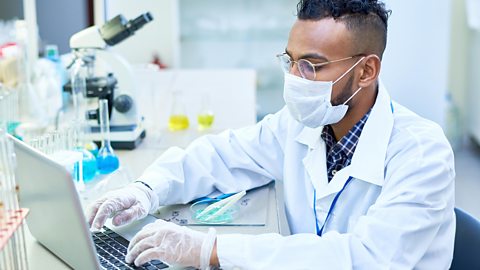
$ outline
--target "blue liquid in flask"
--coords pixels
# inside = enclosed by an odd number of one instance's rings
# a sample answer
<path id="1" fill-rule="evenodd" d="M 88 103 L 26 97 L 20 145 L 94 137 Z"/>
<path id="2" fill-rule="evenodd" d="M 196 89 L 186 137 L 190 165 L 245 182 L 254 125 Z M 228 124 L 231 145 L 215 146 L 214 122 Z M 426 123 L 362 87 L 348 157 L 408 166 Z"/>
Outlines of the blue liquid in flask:
<path id="1" fill-rule="evenodd" d="M 84 182 L 88 182 L 94 179 L 95 176 L 97 172 L 97 161 L 95 157 L 92 153 L 85 149 L 82 149 L 81 151 L 83 155 L 82 163 L 83 170 L 83 174 Z"/>
<path id="2" fill-rule="evenodd" d="M 99 99 L 100 126 L 102 137 L 102 144 L 100 149 L 97 155 L 97 164 L 99 172 L 103 174 L 107 174 L 112 172 L 119 168 L 119 161 L 117 156 L 115 155 L 110 143 L 110 135 L 109 133 L 110 129 L 109 125 L 108 106 L 108 100 L 104 99 Z"/>
<path id="3" fill-rule="evenodd" d="M 97 157 L 97 161 L 96 164 L 98 167 L 99 172 L 103 174 L 107 174 L 112 172 L 118 169 L 119 165 L 119 161 L 117 157 L 113 154 L 108 152 L 109 151 L 103 151 L 101 150 L 106 150 L 106 148 L 102 148 L 98 153 Z"/>

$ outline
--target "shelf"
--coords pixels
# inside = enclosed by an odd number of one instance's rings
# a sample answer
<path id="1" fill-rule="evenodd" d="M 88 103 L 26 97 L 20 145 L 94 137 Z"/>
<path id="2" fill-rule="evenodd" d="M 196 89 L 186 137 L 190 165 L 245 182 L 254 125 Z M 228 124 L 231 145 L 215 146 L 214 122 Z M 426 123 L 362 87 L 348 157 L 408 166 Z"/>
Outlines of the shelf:
<path id="1" fill-rule="evenodd" d="M 258 31 L 242 32 L 238 31 L 218 32 L 209 32 L 197 30 L 193 34 L 189 34 L 183 33 L 180 37 L 180 42 L 220 42 L 224 43 L 231 42 L 277 42 L 286 43 L 288 40 L 289 29 L 286 29 L 282 31 Z"/>
<path id="2" fill-rule="evenodd" d="M 0 230 L 0 250 L 2 250 L 8 242 L 11 237 L 24 221 L 27 215 L 29 210 L 25 208 L 22 208 L 17 210 L 11 210 L 6 212 L 6 217 L 0 220 L 1 229 Z"/>

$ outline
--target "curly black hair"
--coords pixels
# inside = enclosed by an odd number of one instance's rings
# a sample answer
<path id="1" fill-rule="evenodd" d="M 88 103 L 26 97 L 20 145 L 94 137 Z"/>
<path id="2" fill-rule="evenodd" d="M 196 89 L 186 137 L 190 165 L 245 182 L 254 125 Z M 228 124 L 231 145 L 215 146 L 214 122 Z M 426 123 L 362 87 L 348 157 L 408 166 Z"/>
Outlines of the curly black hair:
<path id="1" fill-rule="evenodd" d="M 357 41 L 359 45 L 365 47 L 360 49 L 365 51 L 365 53 L 375 53 L 381 58 L 386 47 L 387 35 L 388 19 L 392 11 L 385 8 L 385 4 L 377 0 L 300 0 L 297 6 L 297 18 L 300 20 L 321 20 L 327 18 L 332 18 L 345 24 L 348 30 L 352 31 L 356 36 Z"/>

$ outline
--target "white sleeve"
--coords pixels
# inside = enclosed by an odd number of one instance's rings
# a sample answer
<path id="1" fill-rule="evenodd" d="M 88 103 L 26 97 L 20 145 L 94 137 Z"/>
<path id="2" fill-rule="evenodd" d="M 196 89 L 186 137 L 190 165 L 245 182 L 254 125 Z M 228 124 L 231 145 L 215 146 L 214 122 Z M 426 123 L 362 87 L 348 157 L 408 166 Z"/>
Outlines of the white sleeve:
<path id="1" fill-rule="evenodd" d="M 420 144 L 410 143 L 389 160 L 385 173 L 385 181 L 381 194 L 365 215 L 360 218 L 352 231 L 343 234 L 333 231 L 325 233 L 322 237 L 312 234 L 300 234 L 283 237 L 277 234 L 251 235 L 217 235 L 217 251 L 221 268 L 226 269 L 393 269 L 448 269 L 453 249 L 453 227 L 447 227 L 446 236 L 438 233 L 442 225 L 454 223 L 453 213 L 454 201 L 454 179 L 453 154 L 446 141 Z M 441 251 L 429 260 L 435 265 L 419 267 L 418 263 L 432 246 L 437 236 L 446 239 L 434 249 Z"/>
<path id="2" fill-rule="evenodd" d="M 155 161 L 152 165 L 148 167 L 139 180 L 146 182 L 159 195 L 160 205 L 167 205 L 179 203 L 186 203 L 198 197 L 207 195 L 216 190 L 226 193 L 236 192 L 246 190 L 266 184 L 273 180 L 282 179 L 283 171 L 283 161 L 284 157 L 283 148 L 279 139 L 282 135 L 284 112 L 280 111 L 279 113 L 265 117 L 262 121 L 253 126 L 236 130 L 229 130 L 217 135 L 206 135 L 194 141 L 185 150 L 177 147 L 173 147 L 169 149 Z"/>

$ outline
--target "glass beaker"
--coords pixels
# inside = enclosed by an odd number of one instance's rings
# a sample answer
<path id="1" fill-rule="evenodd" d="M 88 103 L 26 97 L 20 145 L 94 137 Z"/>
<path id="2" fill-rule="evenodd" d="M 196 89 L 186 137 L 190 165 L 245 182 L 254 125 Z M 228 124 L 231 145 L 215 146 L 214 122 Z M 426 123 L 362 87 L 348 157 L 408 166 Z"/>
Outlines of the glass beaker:
<path id="1" fill-rule="evenodd" d="M 85 119 L 85 111 L 87 110 L 86 89 L 86 70 L 85 63 L 79 59 L 77 59 L 73 67 L 71 75 L 72 95 L 74 111 L 74 119 L 73 123 L 74 137 L 74 150 L 82 154 L 82 164 L 81 168 L 82 172 L 81 174 L 83 182 L 87 182 L 93 180 L 97 171 L 97 162 L 95 156 L 85 147 L 86 141 L 86 134 L 88 131 L 88 126 Z"/>
<path id="2" fill-rule="evenodd" d="M 197 116 L 198 126 L 199 131 L 203 131 L 211 128 L 213 124 L 214 120 L 214 114 L 210 104 L 210 98 L 208 93 L 203 93 L 201 99 L 201 105 L 200 110 Z"/>
<path id="3" fill-rule="evenodd" d="M 80 137 L 77 145 L 74 150 L 81 153 L 82 155 L 82 172 L 83 180 L 85 183 L 90 181 L 94 179 L 96 175 L 97 171 L 97 161 L 95 155 L 91 153 L 88 149 L 85 148 L 84 137 L 85 135 L 86 134 L 82 133 L 78 135 Z"/>
<path id="4" fill-rule="evenodd" d="M 97 155 L 97 165 L 99 172 L 103 174 L 107 174 L 112 172 L 118 169 L 119 165 L 119 161 L 117 156 L 115 155 L 110 143 L 110 132 L 109 121 L 108 104 L 108 100 L 104 99 L 100 99 L 99 102 L 100 130 L 101 128 L 102 142 L 101 147 Z"/>
<path id="5" fill-rule="evenodd" d="M 182 93 L 179 91 L 174 91 L 172 94 L 172 107 L 171 112 L 169 118 L 168 128 L 172 131 L 178 131 L 187 129 L 189 126 L 189 120 L 187 115 L 185 109 L 182 98 Z"/>
<path id="6" fill-rule="evenodd" d="M 78 149 L 77 151 L 81 152 L 82 156 L 82 166 L 83 178 L 84 182 L 88 182 L 94 179 L 95 176 L 97 171 L 97 162 L 95 156 L 89 151 L 85 149 Z"/>

